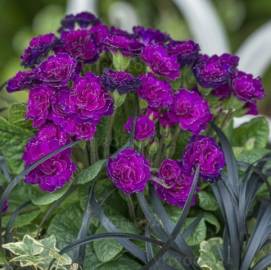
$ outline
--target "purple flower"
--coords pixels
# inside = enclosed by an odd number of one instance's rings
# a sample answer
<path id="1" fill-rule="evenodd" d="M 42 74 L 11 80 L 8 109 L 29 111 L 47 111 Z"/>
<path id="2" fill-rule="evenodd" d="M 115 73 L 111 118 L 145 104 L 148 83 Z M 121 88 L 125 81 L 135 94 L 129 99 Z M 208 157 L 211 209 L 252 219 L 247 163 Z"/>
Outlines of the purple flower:
<path id="1" fill-rule="evenodd" d="M 15 76 L 8 80 L 7 85 L 7 90 L 8 92 L 12 92 L 22 90 L 30 87 L 34 84 L 35 80 L 35 74 L 31 71 L 18 71 Z"/>
<path id="2" fill-rule="evenodd" d="M 61 38 L 62 46 L 60 47 L 60 51 L 64 50 L 64 52 L 66 52 L 70 54 L 73 58 L 81 60 L 87 62 L 92 62 L 97 60 L 99 55 L 98 49 L 95 44 L 95 42 L 92 35 L 89 30 L 83 29 L 84 30 L 64 31 L 61 34 Z"/>
<path id="3" fill-rule="evenodd" d="M 76 13 L 75 18 L 76 22 L 78 23 L 80 27 L 85 28 L 91 25 L 94 25 L 100 22 L 100 20 L 93 14 L 89 12 L 82 12 L 77 14 Z"/>
<path id="4" fill-rule="evenodd" d="M 67 134 L 62 131 L 59 127 L 53 124 L 46 124 L 40 129 L 36 135 L 36 136 L 31 139 L 30 140 L 25 147 L 23 158 L 24 161 L 27 166 L 32 164 L 43 157 L 52 152 L 56 150 L 69 142 L 69 138 Z"/>
<path id="5" fill-rule="evenodd" d="M 150 73 L 146 73 L 140 77 L 141 84 L 137 91 L 138 96 L 143 99 L 146 100 L 151 108 L 158 109 L 167 108 L 172 104 L 173 100 L 173 90 L 170 85 L 170 84 L 164 81 L 157 79 L 154 75 Z"/>
<path id="6" fill-rule="evenodd" d="M 148 161 L 144 158 L 145 157 L 131 148 L 126 148 L 109 159 L 107 167 L 108 176 L 110 177 L 116 187 L 126 193 L 142 192 L 151 176 L 150 168 Z"/>
<path id="7" fill-rule="evenodd" d="M 77 65 L 75 60 L 72 57 L 65 53 L 58 53 L 58 54 L 51 56 L 46 60 L 41 63 L 37 68 L 36 71 L 36 75 L 39 80 L 52 86 L 57 87 L 62 87 L 67 86 L 67 84 L 76 74 L 76 69 Z"/>
<path id="8" fill-rule="evenodd" d="M 78 117 L 83 120 L 90 119 L 97 122 L 100 121 L 101 117 L 112 114 L 113 110 L 113 100 L 111 96 L 106 92 L 102 86 L 100 79 L 91 73 L 87 73 L 82 77 L 78 78 L 75 82 L 71 92 L 71 101 L 75 107 L 75 111 Z"/>
<path id="9" fill-rule="evenodd" d="M 161 200 L 165 201 L 169 204 L 182 208 L 188 198 L 191 187 L 193 180 L 193 176 L 187 174 L 183 168 L 176 161 L 172 160 L 166 160 L 161 164 L 159 175 L 163 181 L 168 187 L 167 188 L 155 182 L 153 183 L 156 191 Z M 195 204 L 195 196 L 193 199 Z"/>
<path id="10" fill-rule="evenodd" d="M 102 78 L 102 82 L 106 90 L 111 91 L 117 90 L 120 94 L 124 94 L 129 92 L 134 91 L 138 88 L 140 84 L 140 80 L 131 74 L 127 72 L 121 71 L 114 71 L 110 69 L 108 69 L 103 73 Z"/>
<path id="11" fill-rule="evenodd" d="M 52 89 L 49 87 L 45 85 L 41 85 L 31 88 L 28 100 L 26 116 L 26 118 L 31 119 L 33 122 L 33 127 L 36 128 L 41 127 L 47 120 L 49 114 L 50 104 L 50 100 L 54 93 Z"/>
<path id="12" fill-rule="evenodd" d="M 168 54 L 172 56 L 176 56 L 181 66 L 193 64 L 197 59 L 199 55 L 199 52 L 200 48 L 198 44 L 191 40 L 186 40 L 188 41 L 172 41 L 167 45 L 168 53 Z"/>
<path id="13" fill-rule="evenodd" d="M 169 181 L 177 179 L 181 176 L 181 172 L 182 173 L 180 164 L 176 160 L 168 159 L 167 159 L 162 162 L 162 163 L 159 170 L 159 177 L 164 180 L 168 180 Z"/>
<path id="14" fill-rule="evenodd" d="M 212 116 L 209 108 L 208 103 L 197 91 L 191 91 L 187 89 L 182 89 L 177 92 L 175 96 L 173 105 L 172 110 L 178 119 L 179 124 L 182 129 L 192 132 L 193 134 L 197 134 L 206 128 L 208 123 L 212 120 Z"/>
<path id="15" fill-rule="evenodd" d="M 167 52 L 166 48 L 160 45 L 146 45 L 141 54 L 141 59 L 151 68 L 153 72 L 160 76 L 162 76 L 168 79 L 172 80 L 176 80 L 180 75 L 180 66 L 175 56 L 169 56 Z"/>
<path id="16" fill-rule="evenodd" d="M 8 205 L 9 207 L 8 202 L 9 201 L 5 200 L 2 205 L 0 211 L 0 213 L 5 213 L 8 209 Z"/>
<path id="17" fill-rule="evenodd" d="M 59 89 L 51 98 L 50 103 L 51 101 L 51 109 L 49 115 L 49 119 L 55 123 L 55 124 L 61 126 L 63 129 L 63 127 L 62 123 L 66 121 L 68 117 L 74 114 L 75 114 L 75 105 L 73 101 L 72 100 L 71 93 L 69 89 Z"/>
<path id="18" fill-rule="evenodd" d="M 76 21 L 76 19 L 74 15 L 73 14 L 69 14 L 65 16 L 61 21 L 61 26 L 59 30 L 59 32 L 63 31 L 64 30 L 68 30 L 66 29 L 70 30 L 74 29 Z"/>
<path id="19" fill-rule="evenodd" d="M 179 119 L 176 115 L 175 113 L 170 110 L 168 110 L 160 112 L 159 117 L 159 123 L 164 127 L 170 127 L 175 125 L 179 123 Z"/>
<path id="20" fill-rule="evenodd" d="M 96 123 L 91 120 L 84 120 L 80 119 L 78 115 L 75 113 L 76 105 L 73 101 L 73 97 L 69 90 L 61 90 L 56 93 L 51 102 L 51 111 L 49 117 L 49 119 L 53 121 L 56 125 L 60 126 L 63 131 L 75 139 L 82 140 L 89 140 L 93 138 L 95 134 L 96 130 Z"/>
<path id="21" fill-rule="evenodd" d="M 57 40 L 55 35 L 53 33 L 49 33 L 47 34 L 41 35 L 33 38 L 30 42 L 28 47 L 25 50 L 22 56 L 21 55 L 22 64 L 27 67 L 31 67 L 40 62 L 43 57 L 47 56 L 48 52 L 52 49 Z"/>
<path id="22" fill-rule="evenodd" d="M 90 31 L 96 44 L 96 45 L 99 49 L 99 51 L 101 51 L 105 49 L 105 41 L 109 34 L 109 28 L 105 25 L 100 23 L 91 27 Z"/>
<path id="23" fill-rule="evenodd" d="M 185 169 L 189 172 L 193 171 L 198 165 L 200 170 L 200 175 L 206 179 L 214 179 L 219 176 L 221 171 L 225 165 L 225 161 L 223 152 L 217 144 L 214 139 L 209 137 L 203 136 L 195 136 L 185 149 L 183 157 L 183 165 Z"/>
<path id="24" fill-rule="evenodd" d="M 49 159 L 40 165 L 28 174 L 25 179 L 25 182 L 31 184 L 38 184 L 40 188 L 44 191 L 52 192 L 62 187 L 70 180 L 73 173 L 76 169 L 75 165 L 71 159 L 71 150 L 68 149 L 64 151 Z"/>
<path id="25" fill-rule="evenodd" d="M 135 125 L 135 131 L 134 138 L 139 141 L 142 141 L 149 138 L 153 137 L 155 134 L 155 123 L 151 120 L 150 120 L 148 116 L 143 115 L 138 117 L 137 117 Z M 128 133 L 131 133 L 133 128 L 133 118 L 131 117 L 129 117 L 128 121 L 125 123 L 124 128 Z"/>
<path id="26" fill-rule="evenodd" d="M 71 159 L 71 150 L 69 149 L 60 153 L 49 159 L 37 167 L 28 174 L 25 179 L 25 182 L 31 184 L 38 184 L 42 190 L 48 191 L 52 192 L 61 187 L 69 180 L 76 168 L 74 164 Z M 27 144 L 24 151 L 23 158 L 25 165 L 29 166 L 43 157 L 56 150 L 68 143 L 70 140 L 66 133 L 65 133 L 57 126 L 53 124 L 46 124 L 39 130 L 35 137 L 30 140 Z"/>
<path id="27" fill-rule="evenodd" d="M 120 51 L 123 55 L 128 56 L 130 56 L 139 55 L 142 49 L 143 45 L 135 39 L 135 37 L 131 34 L 122 30 L 112 27 L 110 30 L 110 32 L 104 41 L 105 47 L 110 51 L 115 52 Z"/>
<path id="28" fill-rule="evenodd" d="M 218 87 L 214 89 L 213 88 L 212 94 L 217 97 L 221 100 L 223 100 L 229 98 L 231 95 L 232 91 L 231 87 L 227 84 L 225 85 L 223 85 Z"/>
<path id="29" fill-rule="evenodd" d="M 72 137 L 77 140 L 91 140 L 94 136 L 96 132 L 96 123 L 90 120 L 83 120 L 79 119 L 76 115 L 71 115 L 73 116 L 68 116 L 64 119 L 61 121 L 60 125 L 63 129 L 64 131 Z"/>
<path id="30" fill-rule="evenodd" d="M 256 102 L 254 103 L 247 102 L 245 105 L 245 107 L 247 110 L 247 114 L 252 115 L 258 115 L 258 110 Z"/>
<path id="31" fill-rule="evenodd" d="M 138 41 L 139 41 L 145 45 L 152 44 L 163 44 L 170 40 L 170 36 L 167 34 L 159 31 L 159 30 L 151 28 L 145 28 L 141 26 L 137 26 L 133 27 L 133 32 Z"/>
<path id="32" fill-rule="evenodd" d="M 264 89 L 260 78 L 259 77 L 255 78 L 250 74 L 241 71 L 237 71 L 234 75 L 232 81 L 232 86 L 234 94 L 241 100 L 252 102 L 257 99 L 262 99 L 264 96 Z"/>
<path id="33" fill-rule="evenodd" d="M 213 55 L 214 56 L 201 55 L 198 60 L 193 69 L 196 78 L 199 84 L 204 87 L 209 88 L 214 88 L 222 86 L 229 83 L 231 77 L 234 72 L 235 71 L 239 61 L 239 58 L 236 56 L 228 54 L 222 54 L 221 56 Z"/>

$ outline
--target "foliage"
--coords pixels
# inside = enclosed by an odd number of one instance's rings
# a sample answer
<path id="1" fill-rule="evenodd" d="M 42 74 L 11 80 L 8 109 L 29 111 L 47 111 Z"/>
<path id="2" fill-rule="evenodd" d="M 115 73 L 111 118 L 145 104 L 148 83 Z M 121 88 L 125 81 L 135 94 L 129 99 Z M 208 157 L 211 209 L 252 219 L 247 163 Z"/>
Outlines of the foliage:
<path id="1" fill-rule="evenodd" d="M 227 101 L 223 101 L 211 95 L 210 90 L 199 86 L 199 90 L 208 102 L 215 117 L 202 133 L 220 142 L 226 161 L 226 166 L 222 173 L 205 179 L 199 164 L 192 164 L 189 187 L 183 205 L 170 206 L 159 197 L 157 185 L 166 189 L 172 188 L 165 182 L 159 182 L 158 168 L 164 158 L 180 159 L 192 136 L 188 131 L 180 130 L 178 125 L 171 129 L 158 124 L 157 135 L 152 141 L 134 141 L 135 129 L 134 119 L 129 135 L 124 133 L 123 126 L 129 116 L 134 116 L 146 110 L 146 102 L 131 94 L 121 95 L 115 91 L 112 95 L 116 105 L 114 114 L 109 119 L 102 119 L 98 126 L 95 139 L 83 142 L 76 142 L 63 146 L 22 170 L 22 153 L 26 142 L 35 134 L 30 123 L 24 120 L 25 104 L 12 105 L 8 118 L 0 118 L 0 152 L 7 164 L 1 162 L 1 185 L 4 191 L 1 197 L 1 204 L 8 201 L 9 209 L 1 214 L 1 241 L 4 243 L 0 252 L 0 265 L 17 269 L 28 266 L 32 269 L 69 269 L 75 267 L 86 269 L 175 269 L 194 270 L 199 269 L 224 270 L 261 270 L 271 264 L 269 241 L 268 237 L 271 233 L 271 213 L 269 192 L 270 160 L 270 151 L 267 147 L 269 130 L 265 118 L 258 117 L 235 129 L 231 125 L 233 117 L 244 113 L 243 103 L 232 97 Z M 155 184 L 146 183 L 146 188 L 132 195 L 115 188 L 113 178 L 108 172 L 108 163 L 129 146 L 133 146 L 152 161 L 151 173 L 157 175 Z M 78 166 L 78 170 L 63 188 L 53 192 L 46 193 L 37 188 L 19 181 L 42 163 L 76 144 L 73 150 L 74 160 Z M 103 56 L 115 70 L 131 70 L 137 69 L 139 75 L 142 70 L 142 62 L 136 57 L 130 60 L 122 55 L 105 53 Z M 191 87 L 197 83 L 192 72 L 182 70 L 188 78 L 177 80 L 171 85 L 176 91 L 180 86 Z M 88 68 L 101 72 L 97 64 Z M 134 171 L 125 177 L 133 177 Z"/>

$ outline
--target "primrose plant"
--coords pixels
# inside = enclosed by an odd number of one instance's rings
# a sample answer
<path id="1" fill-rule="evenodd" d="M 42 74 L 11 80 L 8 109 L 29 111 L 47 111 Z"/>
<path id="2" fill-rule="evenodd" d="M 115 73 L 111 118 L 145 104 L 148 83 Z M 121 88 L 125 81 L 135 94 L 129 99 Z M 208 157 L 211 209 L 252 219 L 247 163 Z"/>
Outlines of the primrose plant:
<path id="1" fill-rule="evenodd" d="M 10 267 L 32 267 L 36 269 L 69 269 L 80 266 L 84 269 L 167 269 L 253 269 L 264 269 L 270 261 L 270 254 L 260 262 L 255 261 L 256 254 L 267 244 L 271 217 L 270 205 L 263 203 L 266 207 L 259 211 L 254 234 L 247 229 L 248 219 L 254 218 L 253 207 L 259 203 L 256 193 L 267 185 L 268 165 L 268 151 L 266 147 L 266 121 L 260 117 L 234 131 L 232 123 L 233 117 L 248 114 L 257 114 L 256 102 L 265 96 L 261 79 L 238 69 L 238 57 L 227 53 L 220 55 L 202 55 L 198 44 L 191 40 L 179 41 L 158 30 L 135 25 L 132 33 L 104 24 L 91 13 L 64 16 L 57 34 L 50 33 L 34 37 L 21 57 L 21 64 L 25 69 L 20 71 L 5 84 L 9 93 L 28 89 L 29 94 L 26 106 L 19 104 L 11 106 L 8 118 L 0 118 L 0 136 L 6 138 L 0 144 L 0 151 L 6 162 L 3 178 L 1 204 L 2 217 L 1 236 L 3 264 Z M 206 254 L 206 245 L 214 257 L 216 265 L 211 265 Z M 210 243 L 215 243 L 220 255 L 211 252 Z M 17 174 L 22 165 L 26 169 Z M 263 131 L 259 140 L 257 131 Z M 15 176 L 14 180 L 9 181 L 9 176 Z"/>

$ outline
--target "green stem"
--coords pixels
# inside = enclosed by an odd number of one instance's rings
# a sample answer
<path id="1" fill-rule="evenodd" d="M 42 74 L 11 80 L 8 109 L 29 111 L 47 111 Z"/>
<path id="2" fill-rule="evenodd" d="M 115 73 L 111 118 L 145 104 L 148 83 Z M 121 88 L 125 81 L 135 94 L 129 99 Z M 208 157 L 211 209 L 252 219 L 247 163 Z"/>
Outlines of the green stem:
<path id="1" fill-rule="evenodd" d="M 104 158 L 108 158 L 110 153 L 110 148 L 112 140 L 112 134 L 113 126 L 116 114 L 116 110 L 111 117 L 109 119 L 108 127 L 107 131 L 107 135 L 105 139 L 104 150 Z"/>
<path id="2" fill-rule="evenodd" d="M 93 164 L 99 159 L 97 149 L 96 139 L 94 137 L 90 142 L 90 158 L 91 164 Z"/>
<path id="3" fill-rule="evenodd" d="M 136 217 L 134 204 L 132 199 L 130 195 L 125 195 L 126 200 L 127 202 L 129 214 L 130 218 L 132 219 L 135 224 L 136 222 Z"/>
<path id="4" fill-rule="evenodd" d="M 171 149 L 170 148 L 171 157 L 173 157 L 176 150 L 177 143 L 178 137 L 181 131 L 177 125 L 175 132 L 173 134 L 172 142 L 170 147 Z"/>

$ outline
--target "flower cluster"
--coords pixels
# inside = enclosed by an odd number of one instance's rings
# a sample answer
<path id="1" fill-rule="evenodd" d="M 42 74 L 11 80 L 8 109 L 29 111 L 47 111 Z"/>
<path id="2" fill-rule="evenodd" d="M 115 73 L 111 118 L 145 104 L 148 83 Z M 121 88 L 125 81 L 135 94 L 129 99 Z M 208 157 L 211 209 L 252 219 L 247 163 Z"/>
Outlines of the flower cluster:
<path id="1" fill-rule="evenodd" d="M 74 15 L 68 15 L 62 20 L 58 35 L 51 33 L 33 38 L 21 57 L 22 64 L 26 69 L 17 73 L 7 84 L 7 90 L 11 92 L 28 89 L 29 93 L 26 116 L 37 130 L 36 135 L 26 145 L 23 157 L 26 166 L 31 165 L 48 154 L 73 141 L 80 140 L 89 141 L 93 138 L 103 118 L 112 116 L 107 131 L 111 139 L 113 121 L 119 121 L 115 113 L 119 106 L 114 106 L 114 99 L 122 97 L 127 100 L 121 114 L 125 119 L 122 132 L 130 137 L 130 146 L 120 150 L 111 145 L 109 151 L 116 153 L 108 159 L 107 174 L 117 188 L 127 193 L 142 192 L 148 183 L 152 183 L 160 198 L 170 204 L 182 207 L 187 199 L 195 171 L 198 166 L 202 180 L 213 181 L 218 178 L 225 165 L 224 155 L 220 147 L 213 138 L 206 136 L 209 122 L 215 119 L 212 114 L 217 111 L 209 101 L 210 96 L 220 102 L 233 96 L 241 101 L 248 113 L 256 113 L 256 101 L 264 97 L 264 92 L 261 80 L 238 69 L 239 57 L 229 54 L 215 55 L 209 56 L 201 54 L 199 45 L 192 40 L 180 41 L 172 39 L 169 35 L 158 30 L 136 26 L 131 33 L 104 24 L 92 14 L 85 12 Z M 61 187 L 69 181 L 76 168 L 72 158 L 72 150 L 65 150 L 44 162 L 26 176 L 26 183 L 39 185 L 41 189 L 51 192 Z M 175 160 L 174 151 L 168 154 L 168 145 L 179 143 L 173 133 L 181 137 L 184 133 L 192 137 L 179 160 Z M 115 66 L 115 58 L 129 63 L 122 69 Z M 150 155 L 155 150 L 158 159 Z M 187 83 L 187 76 L 193 84 Z M 136 70 L 137 64 L 143 68 Z"/>

